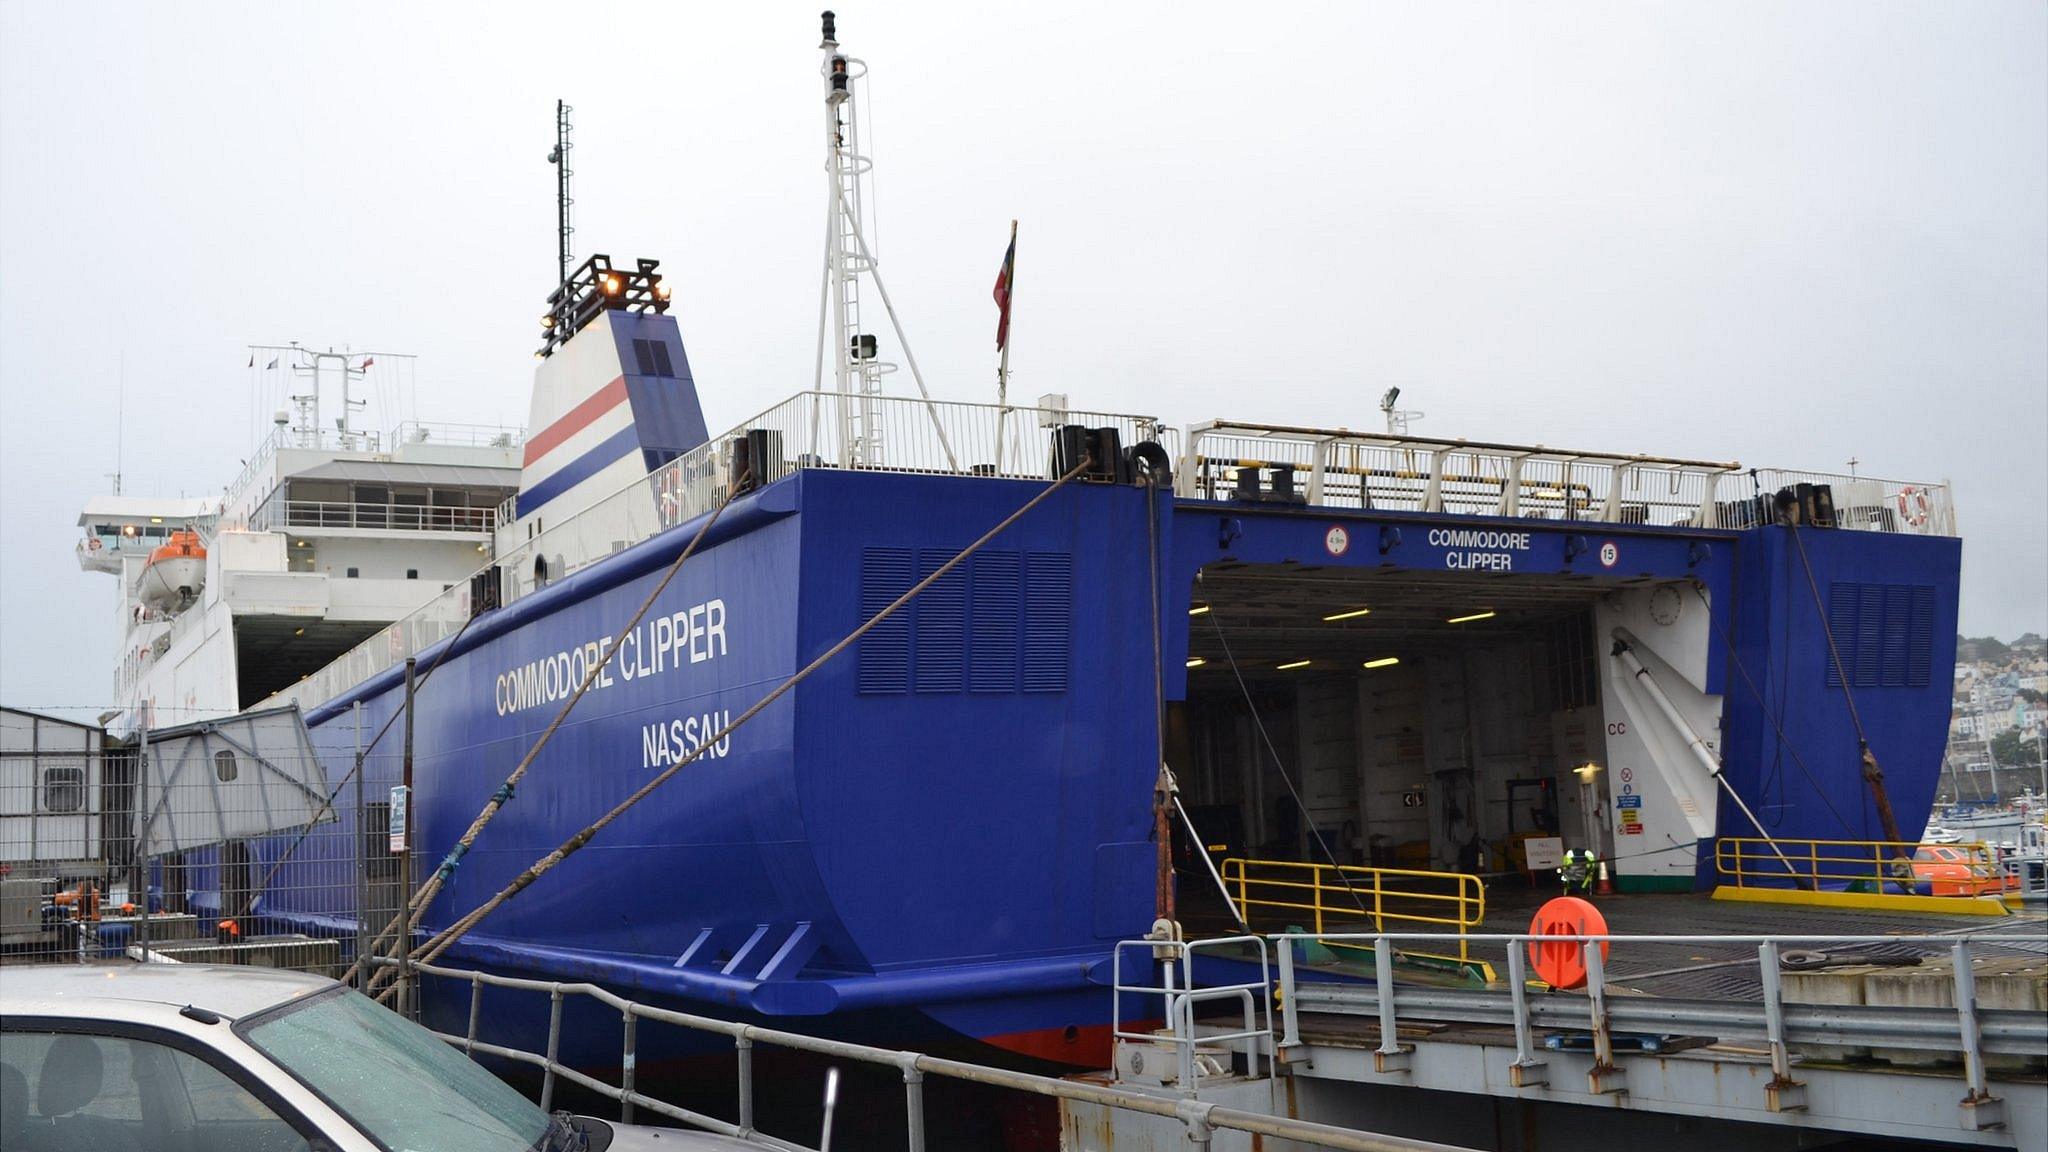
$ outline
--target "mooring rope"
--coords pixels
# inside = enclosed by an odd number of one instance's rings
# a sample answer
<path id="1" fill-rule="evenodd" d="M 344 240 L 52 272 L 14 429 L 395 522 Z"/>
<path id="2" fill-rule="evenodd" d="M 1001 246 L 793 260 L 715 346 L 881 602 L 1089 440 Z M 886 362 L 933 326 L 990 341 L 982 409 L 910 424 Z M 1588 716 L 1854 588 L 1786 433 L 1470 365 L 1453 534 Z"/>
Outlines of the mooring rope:
<path id="1" fill-rule="evenodd" d="M 1845 702 L 1858 738 L 1861 775 L 1871 791 L 1883 833 L 1893 844 L 1896 857 L 1902 863 L 1910 860 L 1912 854 L 1901 842 L 1901 835 L 1884 783 L 1883 771 L 1869 742 L 1851 686 L 1851 678 L 1842 657 L 1798 525 L 1787 525 L 1787 531 L 1795 543 Z"/>
<path id="2" fill-rule="evenodd" d="M 610 661 L 611 649 L 605 648 L 591 665 L 585 677 L 513 771 L 488 800 L 430 878 L 367 947 L 375 954 L 389 938 L 395 956 L 417 929 L 425 910 L 481 834 L 513 796 L 524 775 Z M 676 557 L 619 635 L 634 631 L 686 561 L 693 555 L 751 473 L 743 471 L 732 483 L 725 500 L 719 501 L 682 551 Z M 370 975 L 368 987 L 372 990 L 392 980 L 395 969 L 384 968 Z M 360 955 L 342 980 L 350 983 L 366 961 Z"/>
<path id="3" fill-rule="evenodd" d="M 1091 466 L 1092 458 L 1084 460 L 1050 485 L 785 681 L 695 749 L 654 777 L 615 807 L 536 861 L 497 894 L 416 948 L 407 959 L 413 963 L 431 963 L 479 922 L 587 844 L 605 828 L 717 744 L 721 742 L 979 550 Z M 386 989 L 378 998 L 386 999 L 392 989 Z"/>

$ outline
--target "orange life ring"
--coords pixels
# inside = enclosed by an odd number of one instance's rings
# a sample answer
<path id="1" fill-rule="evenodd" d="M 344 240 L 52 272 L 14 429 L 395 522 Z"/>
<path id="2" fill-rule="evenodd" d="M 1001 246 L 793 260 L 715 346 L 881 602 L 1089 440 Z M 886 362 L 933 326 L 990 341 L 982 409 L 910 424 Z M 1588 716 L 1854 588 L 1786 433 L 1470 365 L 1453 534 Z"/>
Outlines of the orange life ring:
<path id="1" fill-rule="evenodd" d="M 96 552 L 102 549 L 103 545 L 98 536 L 90 536 L 86 541 L 88 550 Z"/>
<path id="2" fill-rule="evenodd" d="M 1532 920 L 1529 931 L 1532 936 L 1548 937 L 1605 936 L 1609 932 L 1604 918 L 1592 903 L 1578 897 L 1564 896 L 1552 899 L 1543 905 Z M 1527 946 L 1530 963 L 1539 977 L 1555 989 L 1568 990 L 1583 986 L 1587 980 L 1584 941 L 1561 939 L 1557 940 L 1531 940 Z M 1603 939 L 1599 946 L 1603 963 L 1609 954 L 1609 943 Z"/>
<path id="3" fill-rule="evenodd" d="M 1932 502 L 1927 489 L 1909 485 L 1901 488 L 1896 497 L 1896 503 L 1901 520 L 1909 526 L 1917 528 L 1926 525 L 1931 517 Z"/>

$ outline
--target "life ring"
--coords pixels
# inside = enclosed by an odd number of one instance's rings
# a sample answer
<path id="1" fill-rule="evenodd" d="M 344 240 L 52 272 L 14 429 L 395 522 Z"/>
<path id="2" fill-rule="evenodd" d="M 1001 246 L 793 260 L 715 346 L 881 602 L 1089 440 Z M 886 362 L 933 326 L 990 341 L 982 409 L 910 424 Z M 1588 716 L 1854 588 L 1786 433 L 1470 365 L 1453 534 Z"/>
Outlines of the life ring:
<path id="1" fill-rule="evenodd" d="M 102 543 L 97 536 L 87 537 L 87 547 L 89 551 L 97 552 L 102 549 Z"/>
<path id="2" fill-rule="evenodd" d="M 1569 990 L 1584 986 L 1588 977 L 1584 943 L 1576 939 L 1551 940 L 1546 937 L 1606 937 L 1609 930 L 1604 918 L 1592 903 L 1576 897 L 1564 896 L 1552 899 L 1539 909 L 1531 923 L 1529 932 L 1532 937 L 1527 946 L 1529 960 L 1539 978 L 1559 990 Z M 1598 946 L 1603 963 L 1608 958 L 1610 943 L 1603 938 Z"/>
<path id="3" fill-rule="evenodd" d="M 1909 485 L 1901 488 L 1896 497 L 1896 503 L 1901 520 L 1908 526 L 1916 528 L 1925 526 L 1931 517 L 1932 502 L 1927 489 Z"/>

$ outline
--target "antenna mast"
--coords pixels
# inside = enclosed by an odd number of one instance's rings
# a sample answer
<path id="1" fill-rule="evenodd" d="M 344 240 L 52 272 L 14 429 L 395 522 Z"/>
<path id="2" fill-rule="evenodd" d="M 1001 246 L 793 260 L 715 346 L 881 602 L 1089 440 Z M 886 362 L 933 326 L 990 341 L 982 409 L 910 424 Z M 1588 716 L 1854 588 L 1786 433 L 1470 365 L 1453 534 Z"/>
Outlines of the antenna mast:
<path id="1" fill-rule="evenodd" d="M 859 152 L 860 124 L 853 82 L 867 75 L 865 63 L 839 52 L 834 13 L 825 10 L 821 15 L 825 119 L 829 192 L 815 387 L 822 392 L 828 330 L 832 335 L 841 445 L 849 465 L 879 465 L 885 459 L 880 380 L 897 366 L 879 359 L 876 337 L 861 330 L 861 278 L 871 279 L 934 427 L 950 468 L 957 470 L 958 462 L 937 413 L 931 408 L 929 394 L 863 234 L 863 178 L 872 170 L 872 160 Z"/>
<path id="2" fill-rule="evenodd" d="M 567 283 L 572 260 L 572 236 L 574 231 L 571 215 L 572 207 L 570 153 L 572 149 L 570 114 L 574 109 L 558 98 L 556 120 L 557 138 L 555 146 L 548 156 L 548 162 L 557 168 L 558 248 L 558 285 Z"/>

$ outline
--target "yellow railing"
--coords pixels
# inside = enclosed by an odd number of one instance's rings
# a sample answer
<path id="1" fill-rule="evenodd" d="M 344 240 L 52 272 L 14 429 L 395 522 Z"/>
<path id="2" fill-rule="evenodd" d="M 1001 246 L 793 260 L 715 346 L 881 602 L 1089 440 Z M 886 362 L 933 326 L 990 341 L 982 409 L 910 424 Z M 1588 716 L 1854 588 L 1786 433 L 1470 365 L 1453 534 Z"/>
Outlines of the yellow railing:
<path id="1" fill-rule="evenodd" d="M 2000 890 L 2004 879 L 1995 855 L 1982 841 L 1935 845 L 1882 841 L 1779 839 L 1722 837 L 1717 841 L 1715 863 L 1718 874 L 1736 887 L 1817 888 L 1868 882 L 1875 893 L 1916 891 L 1925 884 L 1936 895 L 1991 895 Z"/>
<path id="2" fill-rule="evenodd" d="M 1307 916 L 1313 932 L 1353 930 L 1357 921 L 1369 921 L 1374 931 L 1385 931 L 1389 925 L 1424 925 L 1426 930 L 1454 929 L 1461 937 L 1482 923 L 1485 912 L 1484 884 L 1476 874 L 1228 858 L 1220 864 L 1224 885 L 1248 926 L 1283 929 Z M 1458 960 L 1469 960 L 1466 942 L 1459 940 Z"/>

